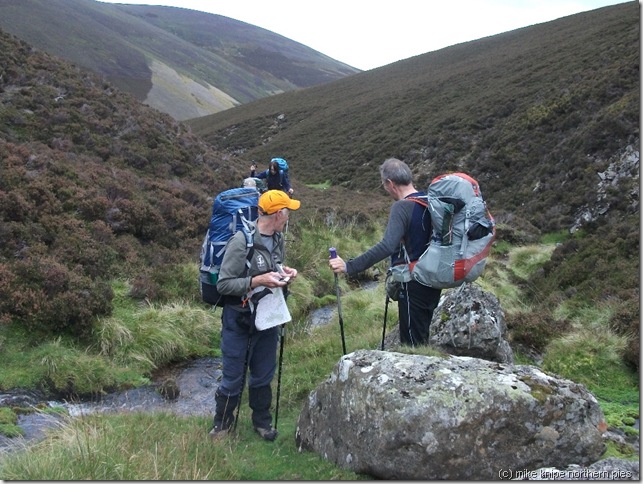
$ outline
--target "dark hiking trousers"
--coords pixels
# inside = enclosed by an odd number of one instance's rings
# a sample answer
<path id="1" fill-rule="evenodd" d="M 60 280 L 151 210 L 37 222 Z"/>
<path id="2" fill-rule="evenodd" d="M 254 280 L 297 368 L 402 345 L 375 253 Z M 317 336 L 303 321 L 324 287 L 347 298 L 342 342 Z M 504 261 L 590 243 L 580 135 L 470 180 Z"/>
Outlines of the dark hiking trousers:
<path id="1" fill-rule="evenodd" d="M 402 345 L 413 346 L 428 344 L 430 323 L 433 316 L 433 313 L 440 300 L 441 290 L 425 286 L 415 281 L 412 281 L 402 284 L 402 289 L 399 296 L 398 304 L 400 339 Z"/>
<path id="2" fill-rule="evenodd" d="M 222 315 L 221 348 L 223 359 L 222 378 L 219 388 L 220 394 L 228 396 L 236 396 L 241 394 L 246 355 L 250 339 L 250 351 L 248 357 L 248 364 L 249 376 L 247 382 L 249 388 L 261 388 L 270 385 L 276 370 L 277 360 L 278 327 L 269 328 L 263 331 L 257 331 L 252 323 L 250 313 L 239 312 L 226 305 L 223 309 Z"/>

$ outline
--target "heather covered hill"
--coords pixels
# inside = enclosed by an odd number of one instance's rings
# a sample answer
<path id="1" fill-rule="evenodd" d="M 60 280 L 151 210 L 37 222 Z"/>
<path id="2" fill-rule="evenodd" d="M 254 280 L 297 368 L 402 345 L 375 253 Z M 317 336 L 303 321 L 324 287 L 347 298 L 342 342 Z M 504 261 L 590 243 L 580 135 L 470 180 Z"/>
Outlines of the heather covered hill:
<path id="1" fill-rule="evenodd" d="M 637 2 L 627 2 L 427 53 L 325 85 L 272 97 L 189 122 L 198 135 L 241 159 L 267 160 L 279 152 L 289 160 L 299 180 L 308 183 L 329 182 L 352 189 L 375 189 L 380 182 L 375 166 L 387 156 L 399 156 L 414 167 L 421 185 L 444 170 L 465 170 L 479 178 L 493 207 L 511 210 L 520 207 L 521 214 L 541 230 L 555 230 L 572 227 L 581 208 L 594 203 L 598 176 L 628 145 L 639 146 L 639 70 L 640 14 Z"/>
<path id="2" fill-rule="evenodd" d="M 0 28 L 43 50 L 98 73 L 119 88 L 134 95 L 137 99 L 180 120 L 197 117 L 227 109 L 237 105 L 278 93 L 328 82 L 360 71 L 273 32 L 222 16 L 173 7 L 106 4 L 92 0 L 21 0 L 0 2 Z"/>
<path id="3" fill-rule="evenodd" d="M 528 282 L 532 301 L 554 309 L 562 300 L 579 306 L 590 301 L 615 303 L 611 324 L 621 332 L 632 335 L 629 362 L 638 367 L 640 258 L 639 183 L 640 107 L 640 5 L 636 2 L 626 2 L 431 52 L 321 86 L 264 99 L 224 112 L 188 121 L 198 135 L 238 159 L 267 161 L 273 156 L 287 157 L 298 182 L 347 188 L 338 205 L 358 206 L 380 198 L 378 166 L 386 157 L 395 156 L 412 165 L 419 186 L 425 188 L 431 178 L 445 171 L 466 171 L 479 180 L 486 199 L 499 224 L 500 239 L 516 243 L 532 240 L 545 233 L 574 233 L 572 239 L 560 244 L 549 263 Z"/>
<path id="4" fill-rule="evenodd" d="M 189 127 L 141 103 L 98 76 L 37 49 L 14 36 L 0 31 L 0 280 L 0 323 L 15 322 L 27 328 L 56 333 L 82 334 L 90 331 L 93 320 L 112 311 L 110 282 L 121 277 L 132 282 L 132 297 L 149 301 L 167 301 L 163 286 L 170 280 L 180 280 L 178 266 L 188 263 L 196 267 L 201 243 L 211 211 L 213 196 L 225 189 L 240 185 L 247 173 L 248 163 L 235 159 L 193 135 Z M 194 300 L 199 297 L 197 285 L 182 288 L 186 299 Z M 359 216 L 360 205 L 343 210 L 346 217 Z M 302 196 L 309 192 L 312 209 L 315 190 L 301 187 Z"/>
<path id="5" fill-rule="evenodd" d="M 576 305 L 606 303 L 612 307 L 611 325 L 622 334 L 632 335 L 628 361 L 638 366 L 639 276 L 639 41 L 638 6 L 631 2 L 444 49 L 321 86 L 283 94 L 189 122 L 197 137 L 188 126 L 143 105 L 99 77 L 45 53 L 10 35 L 0 37 L 0 221 L 0 320 L 59 331 L 90 331 L 92 318 L 111 312 L 111 281 L 120 276 L 133 280 L 132 296 L 151 301 L 164 301 L 163 284 L 175 279 L 179 265 L 196 261 L 213 194 L 240 183 L 253 158 L 261 163 L 276 155 L 289 159 L 296 196 L 304 202 L 299 216 L 303 224 L 364 224 L 383 219 L 390 201 L 379 189 L 378 165 L 387 156 L 398 156 L 413 165 L 420 187 L 439 172 L 463 169 L 477 178 L 498 225 L 499 242 L 515 243 L 534 242 L 547 233 L 575 233 L 560 244 L 547 264 L 526 283 L 515 281 L 545 310 L 565 301 Z M 183 288 L 188 299 L 199 297 L 195 286 Z M 550 321 L 540 313 L 537 321 Z"/>
<path id="6" fill-rule="evenodd" d="M 29 327 L 48 327 L 53 330 L 81 332 L 88 329 L 95 316 L 111 312 L 111 291 L 107 282 L 116 277 L 153 278 L 153 270 L 161 274 L 168 265 L 194 257 L 203 233 L 204 215 L 210 212 L 212 194 L 229 187 L 230 181 L 241 182 L 244 173 L 224 161 L 225 157 L 190 133 L 188 129 L 167 115 L 143 105 L 98 77 L 40 51 L 8 34 L 0 33 L 0 271 L 0 321 L 7 322 L 12 319 Z"/>

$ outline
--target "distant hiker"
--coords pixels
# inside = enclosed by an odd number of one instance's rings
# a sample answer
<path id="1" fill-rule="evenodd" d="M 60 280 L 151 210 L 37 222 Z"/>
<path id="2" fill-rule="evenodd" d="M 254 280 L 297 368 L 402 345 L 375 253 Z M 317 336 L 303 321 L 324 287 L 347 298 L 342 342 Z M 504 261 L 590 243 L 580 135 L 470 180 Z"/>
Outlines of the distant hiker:
<path id="1" fill-rule="evenodd" d="M 253 162 L 250 169 L 251 169 L 250 177 L 267 180 L 267 190 L 281 190 L 290 195 L 292 195 L 294 191 L 290 185 L 288 171 L 281 169 L 279 163 L 274 160 L 269 163 L 269 168 L 266 170 L 256 174 L 257 165 Z"/>
<path id="2" fill-rule="evenodd" d="M 346 272 L 351 275 L 365 270 L 382 260 L 390 256 L 392 267 L 407 263 L 407 256 L 412 265 L 426 249 L 430 241 L 432 227 L 429 212 L 421 205 L 406 198 L 425 196 L 425 192 L 417 191 L 413 185 L 412 174 L 407 164 L 395 158 L 389 158 L 381 165 L 380 170 L 382 185 L 386 191 L 395 201 L 391 208 L 385 233 L 381 241 L 362 254 L 346 262 L 339 256 L 329 260 L 329 265 L 336 274 Z M 434 311 L 439 301 L 441 291 L 421 284 L 413 280 L 402 283 L 398 298 L 398 306 L 400 338 L 402 344 L 410 346 L 427 344 L 429 337 L 429 328 Z"/>
<path id="3" fill-rule="evenodd" d="M 227 297 L 222 312 L 221 349 L 223 359 L 222 380 L 215 394 L 216 410 L 212 429 L 209 434 L 214 441 L 227 434 L 235 420 L 234 412 L 240 404 L 241 394 L 245 385 L 245 373 L 249 367 L 249 405 L 252 410 L 252 426 L 264 440 L 274 441 L 278 431 L 272 427 L 272 418 L 270 410 L 272 399 L 271 382 L 275 374 L 278 337 L 278 327 L 274 326 L 260 331 L 255 327 L 256 307 L 262 308 L 260 298 L 271 291 L 259 291 L 259 298 L 249 296 L 252 290 L 262 286 L 269 289 L 280 288 L 285 291 L 288 283 L 298 276 L 296 269 L 283 265 L 284 253 L 284 240 L 282 232 L 291 211 L 300 208 L 300 201 L 294 200 L 280 190 L 269 190 L 261 195 L 258 202 L 259 216 L 255 223 L 253 249 L 248 249 L 245 235 L 239 230 L 230 240 L 221 264 L 217 286 L 219 293 Z M 248 257 L 248 250 L 253 250 L 252 257 Z"/>

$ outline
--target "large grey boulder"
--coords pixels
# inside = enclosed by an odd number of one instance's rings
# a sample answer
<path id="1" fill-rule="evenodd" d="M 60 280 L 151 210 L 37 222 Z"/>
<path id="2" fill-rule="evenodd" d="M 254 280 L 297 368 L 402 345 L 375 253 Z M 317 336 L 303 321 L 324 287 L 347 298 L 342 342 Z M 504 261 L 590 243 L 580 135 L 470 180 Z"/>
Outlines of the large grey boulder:
<path id="1" fill-rule="evenodd" d="M 299 449 L 313 451 L 342 467 L 382 479 L 503 479 L 502 470 L 533 469 L 545 467 L 564 467 L 570 464 L 587 465 L 597 461 L 603 451 L 602 433 L 606 427 L 603 414 L 595 398 L 580 384 L 546 375 L 534 367 L 505 365 L 476 358 L 456 357 L 441 358 L 372 350 L 359 350 L 342 357 L 327 380 L 311 392 L 298 419 L 296 438 Z"/>
<path id="2" fill-rule="evenodd" d="M 454 290 L 449 291 L 442 297 L 438 306 L 434 312 L 430 328 L 430 345 L 457 356 L 470 356 L 508 364 L 514 364 L 514 357 L 513 352 L 506 338 L 507 329 L 504 316 L 504 312 L 497 297 L 491 293 L 484 291 L 476 284 L 467 283 Z"/>

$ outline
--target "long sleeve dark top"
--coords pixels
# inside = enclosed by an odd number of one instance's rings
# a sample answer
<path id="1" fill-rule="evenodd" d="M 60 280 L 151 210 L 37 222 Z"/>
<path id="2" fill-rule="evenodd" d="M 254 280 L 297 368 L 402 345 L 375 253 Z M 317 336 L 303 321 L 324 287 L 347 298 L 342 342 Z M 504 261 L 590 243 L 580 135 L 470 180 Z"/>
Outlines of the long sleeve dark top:
<path id="1" fill-rule="evenodd" d="M 403 242 L 410 260 L 415 262 L 426 249 L 430 241 L 431 231 L 431 223 L 430 214 L 424 206 L 410 200 L 404 199 L 394 202 L 391 208 L 386 229 L 382 240 L 362 254 L 346 262 L 347 273 L 352 275 L 365 270 L 387 257 L 391 257 L 391 266 L 406 262 L 402 246 Z M 406 198 L 424 196 L 424 192 L 416 192 Z"/>
<path id="2" fill-rule="evenodd" d="M 288 193 L 291 187 L 288 174 L 286 171 L 282 170 L 275 174 L 271 174 L 269 170 L 265 170 L 255 175 L 255 170 L 251 170 L 250 176 L 253 177 L 266 180 L 267 188 L 269 190 L 277 189 L 278 190 L 282 190 L 287 193 Z"/>

